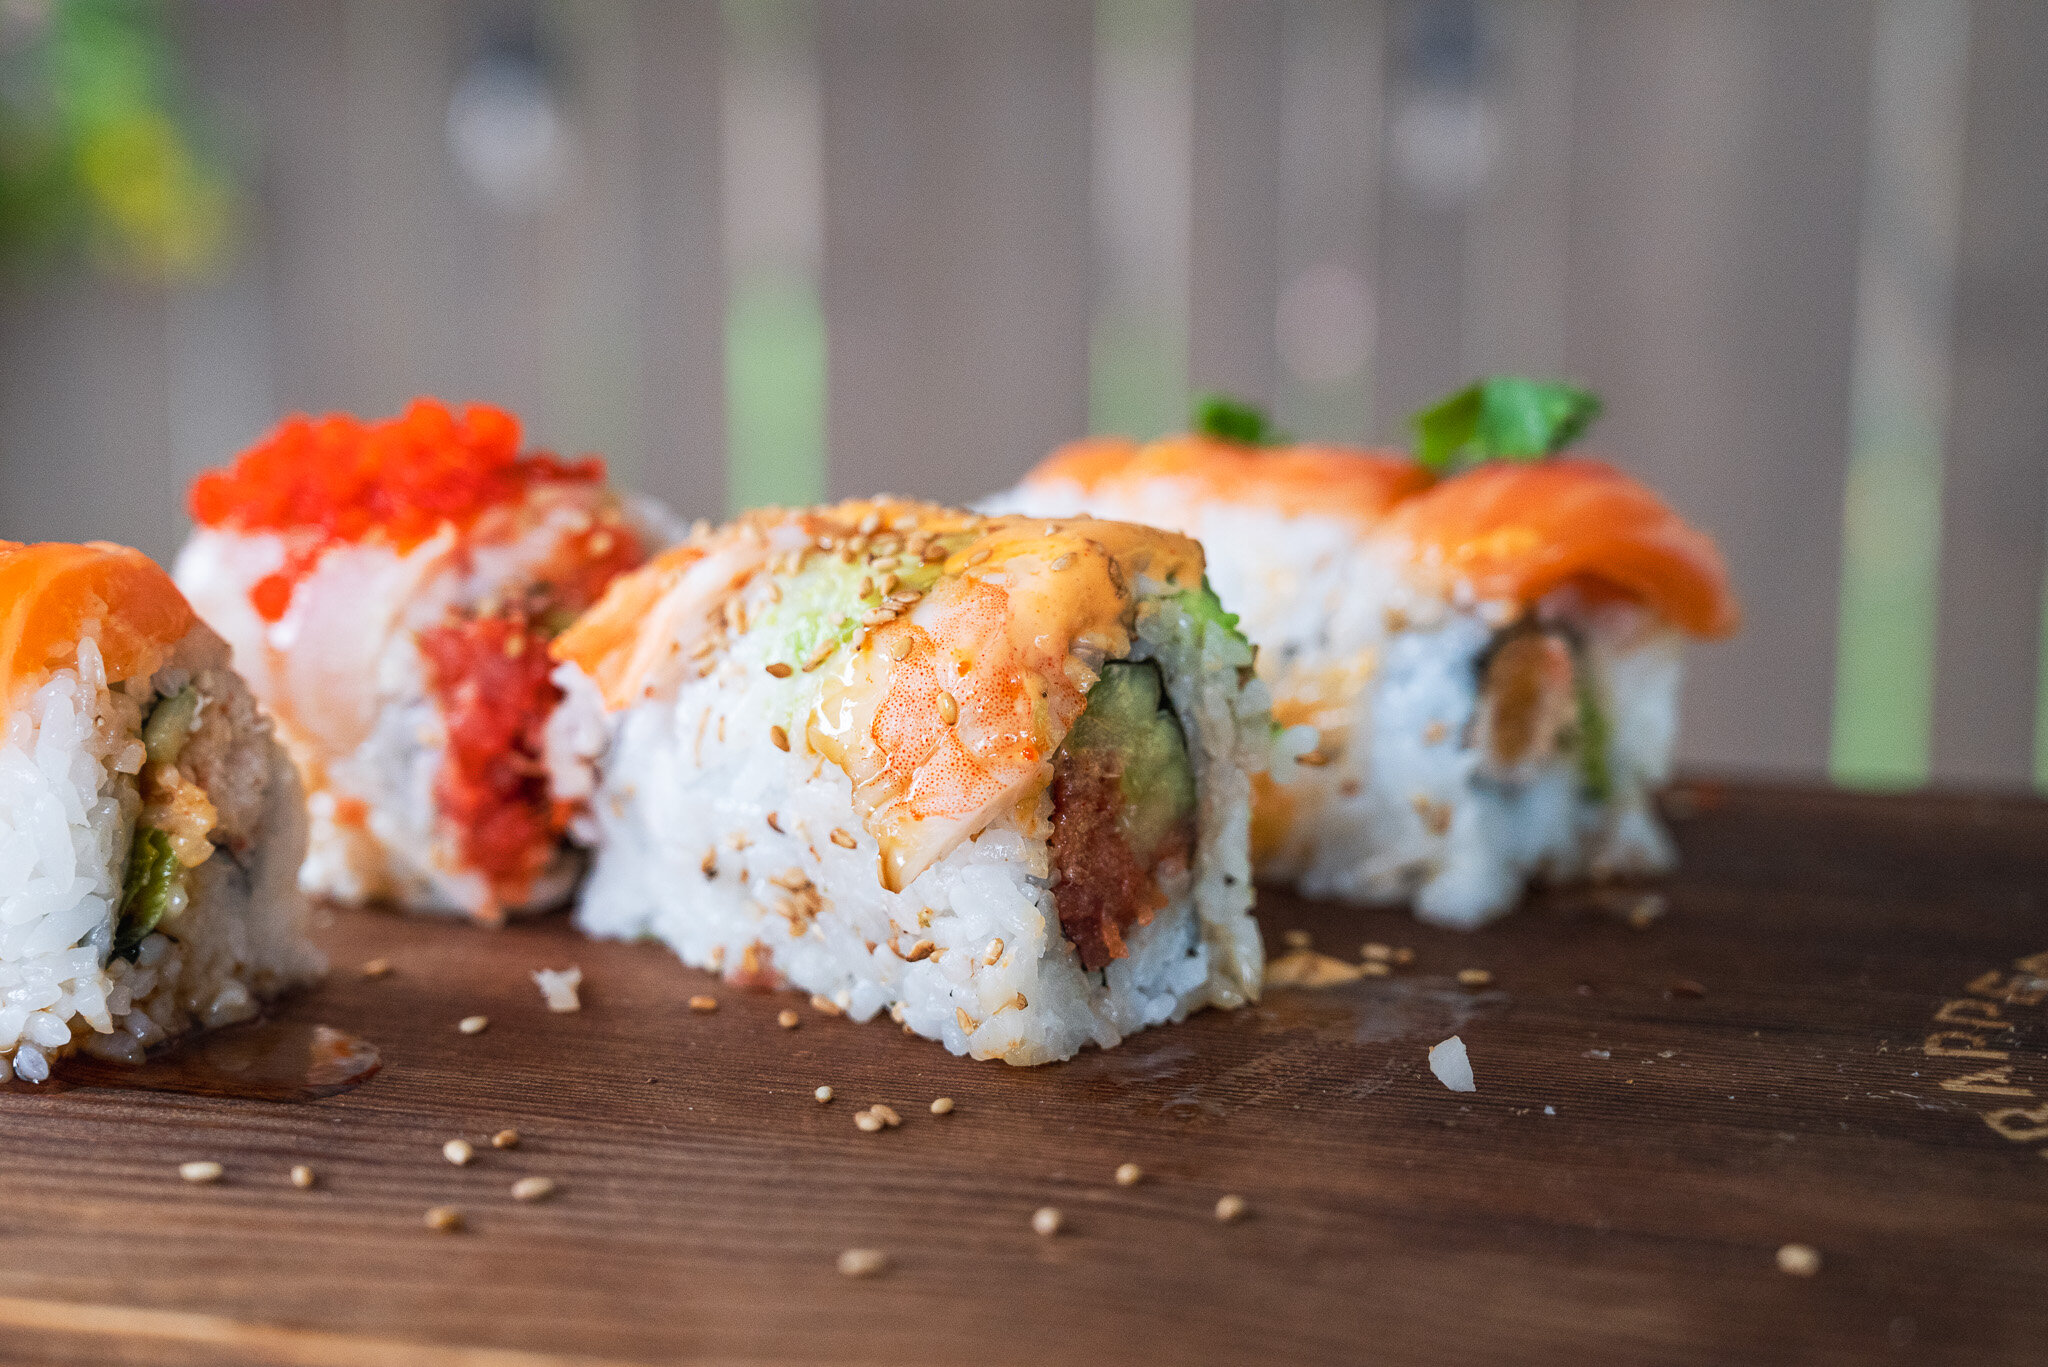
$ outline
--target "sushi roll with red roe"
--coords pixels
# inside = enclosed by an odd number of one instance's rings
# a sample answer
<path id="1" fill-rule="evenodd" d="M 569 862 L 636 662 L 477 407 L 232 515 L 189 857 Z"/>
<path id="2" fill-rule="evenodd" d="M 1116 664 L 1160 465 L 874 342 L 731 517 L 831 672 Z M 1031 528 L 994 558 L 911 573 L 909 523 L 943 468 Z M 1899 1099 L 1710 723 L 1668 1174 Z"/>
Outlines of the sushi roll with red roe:
<path id="1" fill-rule="evenodd" d="M 622 574 L 671 539 L 664 510 L 611 489 L 599 458 L 568 459 L 525 449 L 518 419 L 497 408 L 418 399 L 397 418 L 369 421 L 345 414 L 291 417 L 225 468 L 202 474 L 189 493 L 197 529 L 176 562 L 175 577 L 202 617 L 221 633 L 301 770 L 309 796 L 313 838 L 300 880 L 307 891 L 351 902 L 386 900 L 408 909 L 465 914 L 485 922 L 558 904 L 574 886 L 582 861 L 569 836 L 578 808 L 557 797 L 545 764 L 543 734 L 561 694 L 549 678 L 548 643 Z"/>

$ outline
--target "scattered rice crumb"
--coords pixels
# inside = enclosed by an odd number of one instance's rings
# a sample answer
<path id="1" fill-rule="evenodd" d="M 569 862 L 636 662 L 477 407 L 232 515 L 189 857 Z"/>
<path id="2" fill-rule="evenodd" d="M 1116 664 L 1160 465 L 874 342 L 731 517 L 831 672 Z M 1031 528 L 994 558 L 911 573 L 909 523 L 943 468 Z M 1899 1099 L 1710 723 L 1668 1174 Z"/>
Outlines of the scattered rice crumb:
<path id="1" fill-rule="evenodd" d="M 1137 1163 L 1127 1162 L 1120 1165 L 1115 1171 L 1114 1177 L 1117 1185 L 1128 1187 L 1136 1184 L 1143 1178 L 1143 1171 Z"/>
<path id="2" fill-rule="evenodd" d="M 1476 1082 L 1466 1046 L 1459 1036 L 1455 1035 L 1429 1049 L 1428 1060 L 1431 1071 L 1448 1089 L 1457 1092 L 1476 1092 Z"/>
<path id="3" fill-rule="evenodd" d="M 391 972 L 392 966 L 388 958 L 378 957 L 369 960 L 362 964 L 360 971 L 363 977 L 373 979 L 385 977 Z"/>
<path id="4" fill-rule="evenodd" d="M 692 996 L 689 1000 L 688 1005 L 691 1010 L 702 1013 L 714 1012 L 718 1008 L 718 1003 L 715 997 L 700 994 Z"/>
<path id="5" fill-rule="evenodd" d="M 450 1206 L 438 1206 L 429 1209 L 425 1214 L 424 1220 L 428 1229 L 442 1233 L 453 1233 L 462 1229 L 464 1222 L 462 1214 L 457 1208 Z"/>
<path id="6" fill-rule="evenodd" d="M 833 1089 L 828 1085 L 821 1085 L 815 1089 L 813 1094 L 816 1101 L 821 1104 L 828 1103 L 833 1099 Z"/>
<path id="7" fill-rule="evenodd" d="M 197 1184 L 207 1184 L 219 1181 L 224 1175 L 224 1167 L 220 1162 L 209 1160 L 182 1162 L 178 1169 L 179 1176 L 185 1181 Z"/>
<path id="8" fill-rule="evenodd" d="M 316 1177 L 313 1169 L 309 1166 L 301 1164 L 293 1166 L 290 1170 L 289 1179 L 294 1187 L 302 1190 L 311 1188 L 315 1183 Z"/>
<path id="9" fill-rule="evenodd" d="M 887 1255 L 880 1250 L 865 1248 L 850 1248 L 841 1253 L 837 1261 L 838 1270 L 844 1276 L 851 1278 L 865 1278 L 877 1275 L 886 1269 L 888 1262 Z"/>
<path id="10" fill-rule="evenodd" d="M 469 1141 L 459 1138 L 448 1140 L 442 1147 L 442 1153 L 447 1162 L 459 1167 L 468 1165 L 474 1159 L 474 1149 Z"/>
<path id="11" fill-rule="evenodd" d="M 1051 1236 L 1057 1234 L 1062 1229 L 1064 1222 L 1062 1213 L 1056 1208 L 1048 1206 L 1037 1209 L 1032 1218 L 1032 1229 L 1042 1236 Z"/>
<path id="12" fill-rule="evenodd" d="M 1812 1277 L 1818 1273 L 1822 1266 L 1821 1254 L 1812 1246 L 1800 1243 L 1789 1243 L 1776 1250 L 1776 1265 L 1781 1272 L 1791 1276 Z"/>
<path id="13" fill-rule="evenodd" d="M 1232 1193 L 1220 1198 L 1216 1204 L 1214 1217 L 1221 1222 L 1235 1222 L 1243 1218 L 1247 1212 L 1247 1205 L 1243 1198 Z"/>
<path id="14" fill-rule="evenodd" d="M 516 1129 L 507 1128 L 499 1131 L 492 1136 L 491 1143 L 494 1148 L 501 1149 L 508 1149 L 517 1147 L 520 1142 L 521 1136 Z"/>
<path id="15" fill-rule="evenodd" d="M 524 1202 L 534 1202 L 547 1198 L 557 1190 L 557 1184 L 554 1179 L 544 1176 L 527 1176 L 519 1179 L 512 1184 L 511 1193 L 514 1199 Z"/>
<path id="16" fill-rule="evenodd" d="M 1305 929 L 1289 929 L 1282 933 L 1283 942 L 1291 949 L 1308 949 L 1312 943 L 1312 935 Z"/>
<path id="17" fill-rule="evenodd" d="M 583 976 L 579 966 L 572 966 L 564 970 L 536 970 L 531 975 L 542 994 L 548 1010 L 555 1013 L 568 1013 L 580 1010 L 579 988 Z"/>
<path id="18" fill-rule="evenodd" d="M 1493 981 L 1493 974 L 1488 970 L 1476 968 L 1469 968 L 1458 971 L 1456 978 L 1459 985 L 1469 988 L 1482 988 L 1490 985 Z"/>
<path id="19" fill-rule="evenodd" d="M 489 1018 L 482 1015 L 474 1015 L 462 1019 L 458 1024 L 458 1030 L 465 1035 L 474 1035 L 482 1032 L 489 1026 Z"/>
<path id="20" fill-rule="evenodd" d="M 1548 1117 L 1554 1117 L 1557 1113 L 1554 1105 L 1546 1105 L 1543 1109 L 1544 1115 Z"/>
<path id="21" fill-rule="evenodd" d="M 929 1108 L 931 1113 L 935 1115 L 946 1115 L 953 1111 L 956 1102 L 950 1097 L 939 1097 L 932 1101 Z"/>
<path id="22" fill-rule="evenodd" d="M 801 1019 L 796 1011 L 788 1009 L 783 1009 L 778 1013 L 777 1020 L 778 1025 L 785 1030 L 798 1028 Z"/>

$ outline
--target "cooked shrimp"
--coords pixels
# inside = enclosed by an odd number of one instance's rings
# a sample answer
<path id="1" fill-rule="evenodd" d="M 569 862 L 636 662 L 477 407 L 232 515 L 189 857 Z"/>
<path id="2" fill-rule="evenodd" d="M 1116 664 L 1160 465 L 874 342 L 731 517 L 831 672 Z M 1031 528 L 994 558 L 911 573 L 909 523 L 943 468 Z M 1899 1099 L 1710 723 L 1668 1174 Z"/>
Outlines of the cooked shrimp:
<path id="1" fill-rule="evenodd" d="M 0 542 L 0 690 L 0 708 L 4 708 L 23 688 L 72 663 L 80 638 L 89 633 L 96 639 L 109 683 L 147 677 L 157 670 L 169 649 L 192 628 L 193 612 L 166 572 L 139 551 L 105 542 L 80 544 Z"/>
<path id="2" fill-rule="evenodd" d="M 1721 556 L 1711 539 L 1685 522 L 1649 488 L 1603 463 L 1583 459 L 1557 459 L 1531 464 L 1490 463 L 1441 483 L 1401 505 L 1388 524 L 1388 535 L 1410 540 L 1414 572 L 1448 591 L 1462 584 L 1479 600 L 1505 600 L 1525 607 L 1567 583 L 1589 584 L 1637 601 L 1693 635 L 1719 638 L 1735 631 L 1740 615 Z"/>

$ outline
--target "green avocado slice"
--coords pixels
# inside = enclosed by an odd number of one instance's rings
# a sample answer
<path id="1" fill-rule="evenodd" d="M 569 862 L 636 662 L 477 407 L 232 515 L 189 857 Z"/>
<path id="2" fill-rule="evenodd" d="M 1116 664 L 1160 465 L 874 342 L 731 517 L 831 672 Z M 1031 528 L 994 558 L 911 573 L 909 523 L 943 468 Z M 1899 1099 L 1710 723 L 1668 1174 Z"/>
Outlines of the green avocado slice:
<path id="1" fill-rule="evenodd" d="M 1196 809 L 1196 787 L 1183 731 L 1177 718 L 1164 703 L 1160 671 L 1155 663 L 1121 661 L 1104 664 L 1100 678 L 1088 692 L 1085 708 L 1065 740 L 1068 751 L 1107 753 L 1115 757 L 1122 803 L 1118 825 L 1140 866 L 1150 867 L 1168 839 L 1190 821 Z"/>

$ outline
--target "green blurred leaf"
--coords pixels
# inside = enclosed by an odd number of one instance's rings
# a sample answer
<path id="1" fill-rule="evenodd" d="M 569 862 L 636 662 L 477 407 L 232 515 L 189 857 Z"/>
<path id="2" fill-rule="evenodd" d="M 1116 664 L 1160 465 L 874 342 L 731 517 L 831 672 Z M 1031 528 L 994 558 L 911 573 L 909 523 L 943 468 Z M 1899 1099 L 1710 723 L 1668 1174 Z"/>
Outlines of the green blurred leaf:
<path id="1" fill-rule="evenodd" d="M 1288 439 L 1271 425 L 1266 413 L 1256 406 L 1215 392 L 1197 396 L 1194 408 L 1193 427 L 1198 434 L 1242 445 L 1253 446 L 1285 444 Z"/>
<path id="2" fill-rule="evenodd" d="M 1410 417 L 1416 461 L 1433 470 L 1447 472 L 1489 460 L 1537 460 L 1570 446 L 1602 412 L 1602 403 L 1594 394 L 1567 384 L 1509 376 L 1486 377 Z"/>

